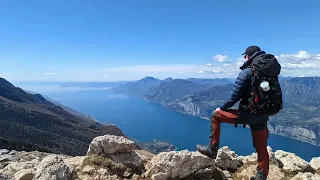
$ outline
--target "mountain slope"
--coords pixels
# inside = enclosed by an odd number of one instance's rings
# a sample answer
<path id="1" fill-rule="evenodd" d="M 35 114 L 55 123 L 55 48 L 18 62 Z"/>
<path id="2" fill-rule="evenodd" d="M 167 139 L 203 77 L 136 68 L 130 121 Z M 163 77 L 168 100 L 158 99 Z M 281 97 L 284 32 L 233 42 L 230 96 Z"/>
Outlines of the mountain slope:
<path id="1" fill-rule="evenodd" d="M 26 92 L 35 95 L 33 96 L 38 96 L 39 101 L 43 101 L 45 100 L 49 102 L 54 104 L 57 108 L 61 108 L 71 114 L 79 118 L 85 122 L 96 122 L 96 121 L 94 117 L 90 115 L 86 115 L 70 107 L 66 106 L 59 102 L 45 95 L 41 95 L 35 92 L 27 90 L 23 90 Z"/>
<path id="2" fill-rule="evenodd" d="M 61 107 L 63 109 L 69 113 L 75 116 L 80 118 L 80 119 L 85 121 L 86 122 L 96 122 L 96 120 L 93 116 L 84 114 L 70 107 L 66 106 L 59 102 L 47 96 L 43 96 L 44 98 L 57 106 Z"/>
<path id="3" fill-rule="evenodd" d="M 317 106 L 319 105 L 320 95 L 320 90 L 319 92 L 320 86 L 320 77 L 302 77 L 298 78 L 295 78 L 289 79 L 283 82 L 282 83 L 281 85 L 283 89 L 284 98 L 286 103 L 291 104 L 308 105 Z"/>
<path id="4" fill-rule="evenodd" d="M 33 103 L 42 104 L 50 106 L 54 106 L 54 104 L 44 99 L 41 95 L 37 94 L 33 95 L 25 92 L 25 91 L 20 88 L 16 87 L 6 80 L 2 78 L 0 78 L 0 96 L 4 97 L 5 98 L 16 102 L 29 103 Z"/>
<path id="5" fill-rule="evenodd" d="M 21 89 L 15 87 L 10 83 L 4 79 L 0 79 L 0 137 L 4 140 L 0 142 L 0 149 L 2 145 L 1 142 L 7 141 L 12 143 L 16 143 L 17 147 L 24 148 L 26 149 L 16 149 L 19 150 L 33 150 L 37 148 L 44 149 L 49 152 L 69 154 L 70 155 L 80 155 L 85 153 L 88 146 L 92 139 L 97 136 L 106 134 L 123 135 L 123 134 L 116 126 L 103 126 L 99 123 L 86 121 L 80 117 L 71 114 L 60 107 L 53 104 L 45 99 L 40 95 L 33 95 L 25 92 Z M 33 147 L 29 147 L 31 143 Z"/>
<path id="6" fill-rule="evenodd" d="M 202 91 L 207 89 L 207 87 L 194 82 L 184 80 L 180 79 L 176 79 L 174 80 L 169 81 L 165 82 L 162 82 L 148 89 L 147 94 L 146 92 L 145 97 L 148 101 L 155 102 L 162 102 L 160 103 L 172 101 L 183 98 L 185 96 L 192 93 Z"/>
<path id="7" fill-rule="evenodd" d="M 210 89 L 200 92 L 195 93 L 187 97 L 180 100 L 175 101 L 166 103 L 165 106 L 169 108 L 170 109 L 187 114 L 195 116 L 203 117 L 207 117 L 212 111 L 214 109 L 223 103 L 229 96 L 233 85 L 232 84 L 228 84 L 226 85 L 220 86 L 216 86 Z"/>

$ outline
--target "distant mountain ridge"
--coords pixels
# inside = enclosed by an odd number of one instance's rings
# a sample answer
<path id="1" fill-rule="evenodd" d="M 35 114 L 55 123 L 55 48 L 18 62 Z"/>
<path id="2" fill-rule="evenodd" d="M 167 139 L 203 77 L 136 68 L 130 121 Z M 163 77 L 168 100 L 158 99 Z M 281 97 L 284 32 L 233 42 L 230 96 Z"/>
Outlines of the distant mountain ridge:
<path id="1" fill-rule="evenodd" d="M 151 77 L 146 77 L 140 80 L 130 82 L 111 88 L 115 91 L 120 93 L 124 93 L 141 97 L 146 99 L 150 101 L 162 101 L 175 100 L 181 98 L 185 95 L 191 94 L 195 92 L 198 92 L 209 89 L 217 85 L 222 85 L 229 84 L 232 82 L 226 78 L 220 79 L 198 79 L 194 78 L 184 79 L 176 79 L 168 78 L 161 80 Z M 162 97 L 169 98 L 166 100 L 162 99 Z"/>
<path id="2" fill-rule="evenodd" d="M 113 88 L 113 90 L 117 92 L 124 93 L 132 95 L 141 96 L 141 97 L 145 95 L 148 91 L 148 89 L 157 84 L 161 82 L 161 80 L 153 78 L 154 77 L 146 77 L 142 79 L 134 82 L 129 82 L 118 86 Z"/>
<path id="3" fill-rule="evenodd" d="M 114 89 L 117 92 L 125 93 L 137 96 L 154 103 L 158 103 L 172 110 L 186 114 L 201 117 L 208 118 L 209 114 L 216 108 L 220 106 L 229 96 L 232 90 L 233 82 L 229 79 L 201 79 L 191 78 L 184 80 L 177 80 L 169 78 L 162 81 L 160 80 L 153 80 L 153 83 L 143 84 L 143 81 L 132 82 L 119 86 Z M 316 145 L 320 145 L 320 125 L 319 121 L 320 117 L 320 77 L 279 77 L 279 79 L 282 89 L 284 104 L 284 109 L 277 115 L 271 117 L 269 122 L 270 132 L 300 140 Z M 130 87 L 134 87 L 137 86 L 144 90 L 141 92 L 138 87 L 134 91 L 130 91 Z M 292 128 L 290 132 L 283 128 L 284 127 Z M 236 109 L 238 104 L 234 105 Z M 211 88 L 210 83 L 212 83 Z"/>

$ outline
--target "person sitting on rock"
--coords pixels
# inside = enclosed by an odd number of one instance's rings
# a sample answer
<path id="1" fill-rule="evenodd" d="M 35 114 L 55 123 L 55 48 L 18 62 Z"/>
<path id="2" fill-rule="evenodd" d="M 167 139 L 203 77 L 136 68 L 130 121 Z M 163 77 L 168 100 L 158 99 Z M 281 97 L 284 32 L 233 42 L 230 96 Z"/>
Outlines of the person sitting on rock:
<path id="1" fill-rule="evenodd" d="M 257 151 L 258 157 L 258 162 L 257 173 L 255 179 L 258 180 L 265 180 L 267 177 L 269 169 L 269 156 L 267 150 L 267 144 L 268 134 L 267 121 L 269 120 L 269 116 L 262 116 L 253 114 L 243 109 L 243 107 L 249 106 L 248 99 L 252 94 L 252 89 L 251 85 L 252 79 L 252 60 L 257 57 L 266 54 L 265 52 L 260 50 L 259 46 L 249 46 L 243 54 L 246 61 L 240 68 L 242 70 L 239 74 L 236 80 L 229 98 L 225 103 L 215 110 L 213 112 L 210 116 L 210 130 L 211 132 L 209 146 L 201 145 L 197 145 L 197 150 L 201 153 L 211 158 L 215 159 L 219 148 L 220 130 L 220 123 L 238 124 L 249 125 L 252 133 L 253 141 L 253 145 Z M 240 100 L 241 98 L 240 104 L 238 110 L 230 109 L 234 104 Z M 282 104 L 282 98 L 281 101 Z"/>

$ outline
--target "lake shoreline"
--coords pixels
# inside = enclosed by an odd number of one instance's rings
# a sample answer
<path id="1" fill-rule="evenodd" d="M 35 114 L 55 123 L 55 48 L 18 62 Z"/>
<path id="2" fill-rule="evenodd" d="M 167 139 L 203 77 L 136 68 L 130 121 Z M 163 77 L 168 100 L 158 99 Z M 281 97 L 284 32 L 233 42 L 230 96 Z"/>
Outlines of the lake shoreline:
<path id="1" fill-rule="evenodd" d="M 188 114 L 181 111 L 178 111 L 170 108 L 164 104 L 163 103 L 159 103 L 150 101 L 146 98 L 141 97 L 136 95 L 130 94 L 118 93 L 120 94 L 121 94 L 137 98 L 142 99 L 147 102 L 153 104 L 161 105 L 162 106 L 171 111 L 180 113 L 186 115 L 194 117 L 197 117 L 204 120 L 209 120 L 209 118 L 207 117 L 201 117 Z M 270 133 L 275 135 L 292 139 L 303 142 L 308 143 L 314 146 L 320 147 L 320 144 L 315 143 L 317 142 L 312 142 L 302 139 L 292 137 L 283 133 L 276 133 L 273 131 L 269 131 Z M 268 125 L 269 129 L 271 125 L 269 123 Z M 111 89 L 109 90 L 116 93 L 118 92 L 115 92 Z"/>

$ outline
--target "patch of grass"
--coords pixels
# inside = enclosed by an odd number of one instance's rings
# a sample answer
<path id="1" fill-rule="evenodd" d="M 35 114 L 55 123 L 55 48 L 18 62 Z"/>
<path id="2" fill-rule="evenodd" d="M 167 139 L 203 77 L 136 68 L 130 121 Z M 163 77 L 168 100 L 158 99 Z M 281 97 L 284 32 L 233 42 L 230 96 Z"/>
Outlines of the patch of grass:
<path id="1" fill-rule="evenodd" d="M 124 164 L 115 162 L 109 158 L 106 158 L 101 156 L 95 155 L 90 155 L 92 156 L 88 156 L 84 159 L 82 164 L 80 168 L 82 170 L 85 166 L 90 165 L 88 166 L 101 167 L 106 168 L 112 171 L 113 173 L 122 177 L 131 177 L 133 174 L 133 170 L 125 165 Z"/>

